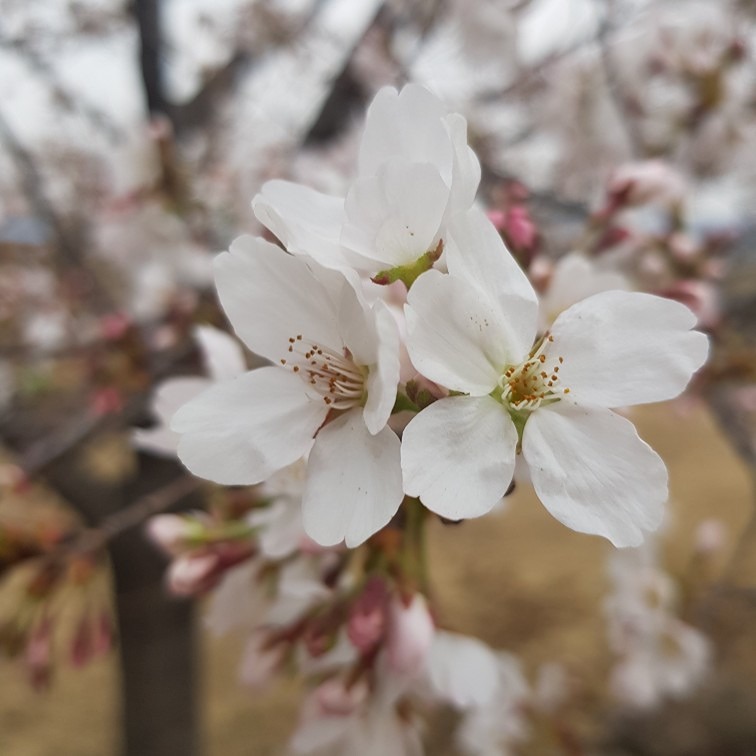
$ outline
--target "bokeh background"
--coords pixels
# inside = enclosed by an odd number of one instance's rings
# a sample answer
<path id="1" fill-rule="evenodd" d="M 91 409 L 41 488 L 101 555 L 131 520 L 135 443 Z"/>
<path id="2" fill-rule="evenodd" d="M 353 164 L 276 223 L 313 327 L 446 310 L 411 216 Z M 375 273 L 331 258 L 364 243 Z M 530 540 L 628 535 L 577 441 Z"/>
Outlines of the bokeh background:
<path id="1" fill-rule="evenodd" d="M 134 451 L 130 428 L 148 423 L 151 391 L 165 376 L 196 373 L 200 362 L 191 333 L 195 323 L 225 324 L 212 292 L 211 257 L 242 232 L 261 233 L 249 203 L 266 179 L 282 176 L 339 195 L 353 175 L 363 111 L 378 88 L 416 80 L 468 118 L 470 142 L 483 164 L 482 202 L 498 214 L 499 229 L 525 266 L 548 265 L 577 248 L 631 274 L 638 288 L 676 297 L 692 305 L 716 344 L 710 369 L 682 401 L 633 413 L 641 434 L 666 460 L 671 474 L 670 518 L 663 541 L 664 566 L 681 587 L 683 617 L 711 638 L 715 660 L 705 683 L 686 697 L 632 713 L 613 704 L 607 682 L 613 663 L 602 606 L 608 589 L 608 544 L 567 530 L 549 517 L 527 486 L 519 486 L 500 513 L 455 527 L 433 524 L 429 557 L 436 600 L 445 623 L 519 655 L 532 675 L 545 663 L 561 664 L 571 692 L 563 713 L 570 730 L 560 742 L 532 740 L 521 753 L 733 755 L 756 754 L 756 528 L 752 521 L 756 402 L 756 7 L 748 0 L 192 0 L 0 0 L 0 640 L 0 754 L 78 756 L 117 754 L 280 754 L 295 724 L 301 691 L 294 679 L 254 695 L 236 682 L 243 637 L 212 638 L 202 627 L 202 603 L 171 598 L 163 587 L 164 557 L 145 539 L 140 523 L 167 503 L 144 496 L 173 484 L 167 505 L 181 509 L 202 507 L 209 494 L 188 485 L 178 464 Z M 30 581 L 41 598 L 54 600 L 58 616 L 52 660 L 42 679 L 11 631 L 27 606 Z M 643 164 L 650 179 L 623 216 L 607 215 L 623 170 Z M 450 755 L 449 722 L 441 716 L 428 731 L 428 753 Z M 101 630 L 84 644 L 79 629 L 84 615 Z M 107 538 L 92 546 L 86 539 L 105 521 Z M 74 542 L 83 556 L 70 560 L 64 546 Z"/>

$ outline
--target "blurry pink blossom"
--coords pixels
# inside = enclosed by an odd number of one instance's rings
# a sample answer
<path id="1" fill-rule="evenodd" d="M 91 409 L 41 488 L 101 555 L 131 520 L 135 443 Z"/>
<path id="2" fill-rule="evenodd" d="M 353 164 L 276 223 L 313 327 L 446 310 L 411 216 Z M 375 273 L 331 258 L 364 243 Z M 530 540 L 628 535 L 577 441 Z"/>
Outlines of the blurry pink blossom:
<path id="1" fill-rule="evenodd" d="M 385 633 L 387 621 L 388 591 L 384 580 L 379 577 L 372 577 L 367 583 L 363 591 L 351 607 L 347 627 L 347 633 L 351 642 L 361 653 L 366 654 L 375 648 Z"/>
<path id="2" fill-rule="evenodd" d="M 607 188 L 608 198 L 604 211 L 608 216 L 622 207 L 635 206 L 652 203 L 659 204 L 672 209 L 681 203 L 685 195 L 686 187 L 683 177 L 669 165 L 661 160 L 649 160 L 647 161 L 626 163 L 618 167 L 610 177 Z"/>

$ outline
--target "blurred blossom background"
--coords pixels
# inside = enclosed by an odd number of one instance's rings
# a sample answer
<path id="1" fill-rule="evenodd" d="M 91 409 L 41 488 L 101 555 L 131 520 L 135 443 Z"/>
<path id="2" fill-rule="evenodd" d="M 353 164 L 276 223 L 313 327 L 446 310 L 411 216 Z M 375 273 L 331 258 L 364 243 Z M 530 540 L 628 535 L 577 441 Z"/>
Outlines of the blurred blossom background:
<path id="1" fill-rule="evenodd" d="M 241 233 L 264 233 L 249 204 L 266 179 L 285 178 L 342 196 L 354 174 L 366 107 L 380 86 L 418 82 L 467 119 L 469 141 L 483 166 L 479 201 L 541 294 L 548 319 L 595 290 L 625 288 L 668 296 L 689 305 L 712 340 L 712 357 L 683 398 L 633 410 L 632 419 L 670 469 L 671 495 L 666 526 L 646 549 L 617 551 L 601 539 L 573 533 L 549 517 L 524 481 L 494 514 L 453 527 L 431 523 L 428 559 L 435 606 L 446 625 L 518 656 L 530 685 L 527 733 L 516 733 L 504 754 L 751 756 L 756 752 L 756 543 L 752 490 L 756 450 L 756 4 L 746 0 L 0 0 L 0 754 L 11 756 L 280 754 L 296 724 L 303 686 L 283 676 L 261 692 L 250 691 L 241 662 L 244 634 L 213 635 L 203 619 L 207 600 L 169 595 L 165 556 L 146 536 L 143 524 L 156 512 L 244 508 L 243 490 L 216 490 L 189 477 L 175 460 L 133 440 L 153 422 L 152 392 L 167 377 L 200 375 L 204 369 L 195 326 L 229 329 L 212 290 L 212 258 Z M 432 717 L 423 737 L 429 754 L 472 753 L 450 737 L 451 714 Z M 173 573 L 174 594 L 192 577 Z M 637 618 L 654 613 L 653 631 Z"/>

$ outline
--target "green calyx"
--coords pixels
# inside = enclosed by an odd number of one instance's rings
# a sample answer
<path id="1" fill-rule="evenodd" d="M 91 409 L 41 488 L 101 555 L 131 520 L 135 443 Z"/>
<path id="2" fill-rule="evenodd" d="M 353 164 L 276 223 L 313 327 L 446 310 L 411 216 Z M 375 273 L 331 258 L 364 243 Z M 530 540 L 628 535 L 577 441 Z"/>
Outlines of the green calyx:
<path id="1" fill-rule="evenodd" d="M 381 271 L 370 279 L 375 283 L 381 285 L 389 285 L 397 281 L 402 281 L 409 291 L 411 286 L 421 274 L 431 269 L 436 261 L 440 258 L 443 250 L 443 240 L 440 240 L 435 248 L 426 252 L 413 262 L 405 265 L 399 266 Z"/>

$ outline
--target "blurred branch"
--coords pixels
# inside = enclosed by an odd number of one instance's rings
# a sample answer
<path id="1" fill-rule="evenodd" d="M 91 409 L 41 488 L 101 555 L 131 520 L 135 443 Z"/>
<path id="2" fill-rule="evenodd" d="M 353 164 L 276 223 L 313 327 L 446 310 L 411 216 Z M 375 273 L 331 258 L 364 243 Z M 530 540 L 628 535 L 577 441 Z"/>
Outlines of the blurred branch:
<path id="1" fill-rule="evenodd" d="M 107 516 L 99 523 L 82 531 L 72 540 L 66 541 L 58 545 L 49 556 L 54 557 L 58 554 L 77 552 L 94 553 L 107 546 L 108 543 L 125 532 L 140 525 L 152 516 L 162 513 L 172 508 L 184 498 L 198 490 L 203 481 L 192 476 L 184 475 L 176 478 L 165 485 L 137 499 L 125 507 Z"/>
<path id="2" fill-rule="evenodd" d="M 26 413 L 17 413 L 4 420 L 0 432 L 10 448 L 16 451 L 18 465 L 27 478 L 44 472 L 48 467 L 80 445 L 103 433 L 126 428 L 142 419 L 145 415 L 155 384 L 170 375 L 175 374 L 178 366 L 197 350 L 193 340 L 188 339 L 172 350 L 161 354 L 154 360 L 150 370 L 151 384 L 147 389 L 130 397 L 120 412 L 104 415 L 99 415 L 90 411 L 68 414 L 69 421 L 57 424 L 52 428 L 41 429 L 29 446 L 23 447 L 23 440 L 18 438 L 19 431 L 23 430 L 25 435 L 29 432 L 30 420 Z"/>
<path id="3" fill-rule="evenodd" d="M 160 15 L 160 0 L 134 0 L 132 7 L 138 30 L 140 47 L 140 70 L 143 83 L 147 107 L 150 114 L 162 114 L 170 117 L 170 106 L 165 96 L 162 72 L 161 58 L 162 52 L 162 31 Z"/>
<path id="4" fill-rule="evenodd" d="M 634 114 L 631 103 L 626 94 L 620 73 L 616 65 L 609 41 L 617 29 L 616 20 L 616 5 L 615 0 L 607 0 L 605 7 L 605 14 L 597 39 L 599 46 L 601 63 L 606 81 L 608 95 L 616 110 L 626 138 L 633 159 L 642 159 L 645 155 L 644 141 Z"/>
<path id="5" fill-rule="evenodd" d="M 30 47 L 24 39 L 11 39 L 0 34 L 0 47 L 16 54 L 23 59 L 34 72 L 49 85 L 58 102 L 69 111 L 78 112 L 104 133 L 112 142 L 124 137 L 123 132 L 107 113 L 96 106 L 86 102 L 77 96 L 57 78 L 54 67 L 49 64 L 47 60 Z"/>
<path id="6" fill-rule="evenodd" d="M 22 189 L 32 206 L 34 212 L 48 227 L 52 236 L 57 254 L 54 261 L 61 272 L 73 269 L 90 287 L 94 306 L 101 311 L 111 311 L 115 309 L 107 292 L 87 264 L 82 251 L 83 246 L 82 242 L 61 219 L 45 191 L 42 179 L 33 156 L 20 142 L 2 113 L 0 111 L 0 141 L 7 150 L 18 171 Z"/>

